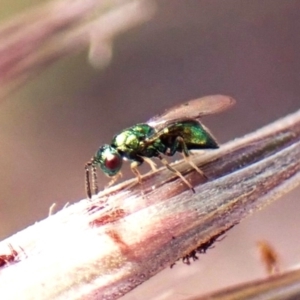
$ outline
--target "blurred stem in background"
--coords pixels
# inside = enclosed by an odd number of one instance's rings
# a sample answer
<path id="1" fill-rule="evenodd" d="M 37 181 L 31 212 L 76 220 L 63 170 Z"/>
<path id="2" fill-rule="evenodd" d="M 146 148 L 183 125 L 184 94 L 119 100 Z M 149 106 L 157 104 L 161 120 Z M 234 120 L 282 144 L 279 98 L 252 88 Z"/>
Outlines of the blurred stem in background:
<path id="1" fill-rule="evenodd" d="M 103 67 L 111 61 L 113 37 L 147 20 L 154 14 L 154 6 L 151 1 L 104 1 L 98 0 L 76 1 L 64 0 L 51 2 L 19 16 L 3 24 L 0 28 L 0 95 L 2 99 L 10 92 L 41 72 L 48 66 L 61 58 L 89 47 L 89 59 L 94 65 Z"/>

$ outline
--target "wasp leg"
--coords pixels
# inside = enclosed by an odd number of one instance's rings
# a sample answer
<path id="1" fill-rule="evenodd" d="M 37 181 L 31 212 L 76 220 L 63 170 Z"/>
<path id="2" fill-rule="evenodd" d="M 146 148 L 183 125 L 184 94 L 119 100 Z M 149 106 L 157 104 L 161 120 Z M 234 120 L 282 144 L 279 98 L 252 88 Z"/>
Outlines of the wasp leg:
<path id="1" fill-rule="evenodd" d="M 138 181 L 138 183 L 141 183 L 142 181 L 142 177 L 140 173 L 137 168 L 138 166 L 142 164 L 143 160 L 144 161 L 142 157 L 140 157 L 141 161 L 133 161 L 130 166 L 131 167 L 131 171 L 133 172 L 136 177 Z"/>
<path id="2" fill-rule="evenodd" d="M 112 178 L 108 184 L 107 187 L 109 187 L 113 185 L 118 179 L 122 177 L 122 173 L 120 172 L 118 173 L 113 177 Z"/>
<path id="3" fill-rule="evenodd" d="M 207 179 L 207 177 L 202 170 L 199 169 L 195 163 L 191 161 L 190 157 L 191 153 L 188 149 L 184 140 L 182 137 L 178 136 L 175 141 L 173 145 L 170 150 L 173 156 L 178 148 L 182 150 L 182 154 L 186 162 L 192 166 L 203 178 Z M 180 148 L 179 147 L 180 145 Z"/>
<path id="4" fill-rule="evenodd" d="M 158 170 L 156 166 L 157 166 L 155 162 L 153 162 L 150 158 L 142 156 L 141 157 L 143 160 L 144 161 L 149 164 L 152 170 L 152 171 L 156 171 Z"/>
<path id="5" fill-rule="evenodd" d="M 184 183 L 195 193 L 195 191 L 193 187 L 185 178 L 179 171 L 171 167 L 165 158 L 163 158 L 159 153 L 158 157 L 161 161 L 164 166 L 169 170 L 175 174 L 180 178 L 181 178 Z"/>
<path id="6" fill-rule="evenodd" d="M 191 161 L 190 156 L 186 156 L 186 155 L 183 151 L 183 156 L 186 162 L 190 164 L 204 179 L 208 179 L 208 178 L 204 173 L 203 171 L 199 169 L 195 163 Z"/>

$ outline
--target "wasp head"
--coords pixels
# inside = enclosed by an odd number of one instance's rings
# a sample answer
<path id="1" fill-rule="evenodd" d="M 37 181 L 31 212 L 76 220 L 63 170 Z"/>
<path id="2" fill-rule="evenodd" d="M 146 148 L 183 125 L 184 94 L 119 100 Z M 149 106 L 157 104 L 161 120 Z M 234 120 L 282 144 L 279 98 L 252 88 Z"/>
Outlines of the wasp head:
<path id="1" fill-rule="evenodd" d="M 111 177 L 116 175 L 120 170 L 121 169 L 123 160 L 121 154 L 118 152 L 119 151 L 110 145 L 106 144 L 99 148 L 94 158 L 94 161 L 97 162 L 102 171 L 108 176 Z"/>

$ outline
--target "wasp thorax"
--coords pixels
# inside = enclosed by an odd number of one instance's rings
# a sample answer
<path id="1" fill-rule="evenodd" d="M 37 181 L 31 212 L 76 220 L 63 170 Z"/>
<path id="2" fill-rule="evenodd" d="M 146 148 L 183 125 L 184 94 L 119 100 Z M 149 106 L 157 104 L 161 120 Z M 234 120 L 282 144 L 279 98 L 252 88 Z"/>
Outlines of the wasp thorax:
<path id="1" fill-rule="evenodd" d="M 122 157 L 118 151 L 113 147 L 109 145 L 105 145 L 101 147 L 100 147 L 96 154 L 97 160 L 99 164 L 100 167 L 105 174 L 109 176 L 115 176 L 120 170 L 122 166 Z"/>

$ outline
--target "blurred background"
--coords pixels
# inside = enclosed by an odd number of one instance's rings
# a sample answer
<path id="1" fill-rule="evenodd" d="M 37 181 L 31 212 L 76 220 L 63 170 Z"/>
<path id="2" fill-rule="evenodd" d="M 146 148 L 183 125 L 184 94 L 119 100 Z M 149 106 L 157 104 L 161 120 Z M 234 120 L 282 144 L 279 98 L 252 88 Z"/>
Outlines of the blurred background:
<path id="1" fill-rule="evenodd" d="M 61 59 L 46 69 L 37 77 L 7 96 L 0 103 L 0 239 L 4 238 L 46 217 L 50 206 L 55 202 L 59 210 L 68 202 L 73 203 L 85 197 L 84 182 L 84 166 L 100 145 L 108 142 L 120 130 L 139 122 L 143 122 L 173 105 L 194 98 L 210 94 L 227 94 L 237 99 L 237 104 L 232 110 L 204 119 L 204 123 L 209 127 L 221 143 L 244 135 L 300 108 L 300 2 L 295 0 L 286 1 L 278 0 L 227 1 L 215 0 L 165 0 L 157 2 L 157 10 L 152 19 L 123 33 L 114 39 L 113 56 L 111 63 L 103 70 L 88 62 L 88 50 Z M 281 256 L 284 270 L 300 262 L 299 228 L 300 224 L 299 188 L 262 211 L 255 214 L 230 231 L 225 239 L 189 267 L 178 262 L 173 269 L 166 269 L 123 298 L 126 299 L 183 299 L 201 291 L 206 292 L 237 283 L 266 276 L 257 256 L 256 241 L 265 239 L 272 243 Z M 1 24 L 16 14 L 45 1 L 34 1 L 2 0 L 0 18 Z M 105 176 L 99 175 L 100 186 L 104 187 L 109 182 Z"/>

